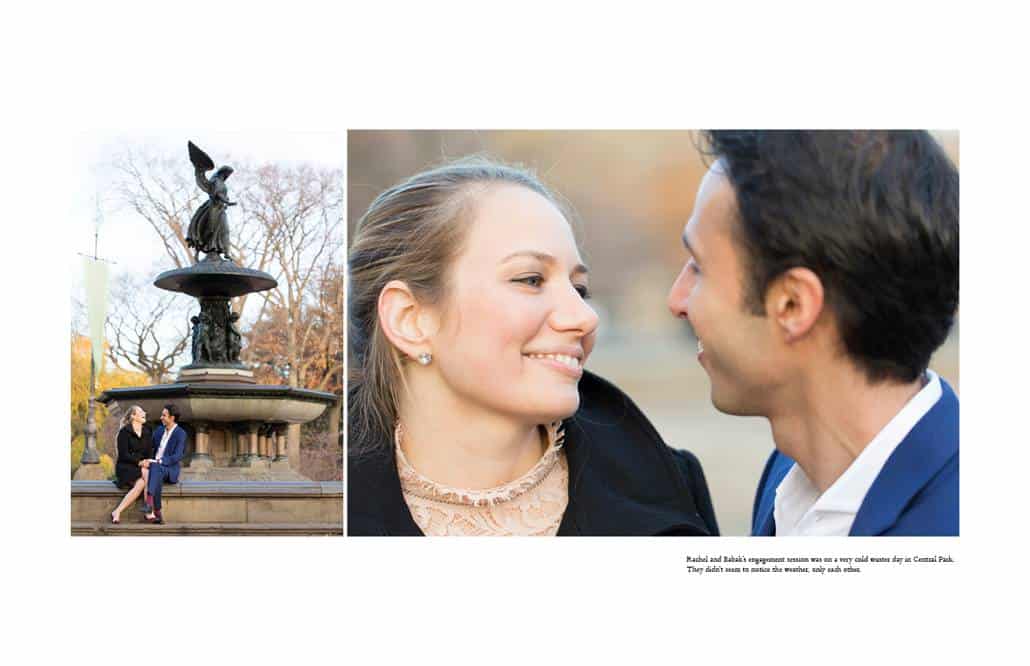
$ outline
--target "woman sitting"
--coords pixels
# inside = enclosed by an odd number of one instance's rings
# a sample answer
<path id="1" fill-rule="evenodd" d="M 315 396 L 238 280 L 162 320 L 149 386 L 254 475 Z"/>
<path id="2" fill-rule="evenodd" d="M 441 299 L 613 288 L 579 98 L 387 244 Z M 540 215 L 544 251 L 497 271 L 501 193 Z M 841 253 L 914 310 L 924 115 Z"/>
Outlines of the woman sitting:
<path id="1" fill-rule="evenodd" d="M 117 439 L 117 449 L 118 455 L 116 467 L 117 482 L 118 488 L 129 488 L 128 492 L 117 507 L 111 514 L 111 521 L 115 524 L 119 524 L 121 512 L 146 491 L 148 478 L 148 460 L 153 456 L 153 445 L 150 429 L 145 425 L 146 413 L 139 405 L 133 405 L 123 417 Z"/>

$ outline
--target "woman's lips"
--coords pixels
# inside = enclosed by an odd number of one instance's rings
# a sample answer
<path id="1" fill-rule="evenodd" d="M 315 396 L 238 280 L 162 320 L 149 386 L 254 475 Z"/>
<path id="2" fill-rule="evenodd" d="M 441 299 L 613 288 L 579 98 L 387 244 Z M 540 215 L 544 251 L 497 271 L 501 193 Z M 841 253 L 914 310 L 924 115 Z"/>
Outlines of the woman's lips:
<path id="1" fill-rule="evenodd" d="M 539 362 L 569 377 L 577 379 L 581 377 L 583 372 L 580 359 L 573 355 L 557 353 L 552 354 L 534 353 L 526 353 L 526 357 Z"/>

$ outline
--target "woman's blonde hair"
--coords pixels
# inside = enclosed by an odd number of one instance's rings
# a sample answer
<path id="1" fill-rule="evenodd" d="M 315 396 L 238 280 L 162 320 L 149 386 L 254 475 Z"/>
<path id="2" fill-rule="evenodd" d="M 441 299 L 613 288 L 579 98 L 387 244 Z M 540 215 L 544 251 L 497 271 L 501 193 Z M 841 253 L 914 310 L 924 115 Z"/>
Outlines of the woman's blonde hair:
<path id="1" fill-rule="evenodd" d="M 545 197 L 565 212 L 564 207 L 533 173 L 523 168 L 479 157 L 464 159 L 422 172 L 386 190 L 375 199 L 356 226 L 348 257 L 348 336 L 350 363 L 348 406 L 348 450 L 358 454 L 391 443 L 395 423 L 402 375 L 400 354 L 384 335 L 378 320 L 378 298 L 385 285 L 394 280 L 403 281 L 421 303 L 440 304 L 445 294 L 447 269 L 460 252 L 477 196 L 494 184 L 509 184 L 523 186 Z"/>
<path id="2" fill-rule="evenodd" d="M 142 407 L 138 405 L 131 405 L 126 411 L 123 415 L 120 421 L 120 427 L 124 427 L 130 425 L 132 416 L 136 410 L 142 411 Z"/>

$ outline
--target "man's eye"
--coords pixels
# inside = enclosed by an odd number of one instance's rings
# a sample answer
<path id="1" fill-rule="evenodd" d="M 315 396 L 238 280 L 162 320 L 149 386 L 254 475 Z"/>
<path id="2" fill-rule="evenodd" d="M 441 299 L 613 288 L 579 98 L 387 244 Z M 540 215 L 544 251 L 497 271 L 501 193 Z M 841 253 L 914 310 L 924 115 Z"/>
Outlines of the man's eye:
<path id="1" fill-rule="evenodd" d="M 585 285 L 579 284 L 581 285 L 575 285 L 575 289 L 580 295 L 582 299 L 587 300 L 591 298 L 591 293 L 588 287 Z"/>

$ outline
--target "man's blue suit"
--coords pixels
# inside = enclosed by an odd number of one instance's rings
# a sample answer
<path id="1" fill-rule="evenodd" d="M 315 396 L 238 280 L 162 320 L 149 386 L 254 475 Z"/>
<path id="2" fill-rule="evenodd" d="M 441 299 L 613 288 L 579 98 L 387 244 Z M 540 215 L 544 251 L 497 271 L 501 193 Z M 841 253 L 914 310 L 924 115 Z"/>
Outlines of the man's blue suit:
<path id="1" fill-rule="evenodd" d="M 184 429 L 177 424 L 170 435 L 160 464 L 152 463 L 149 468 L 148 492 L 150 493 L 154 510 L 161 510 L 161 496 L 162 484 L 166 482 L 173 484 L 178 482 L 181 460 L 185 454 L 186 446 L 186 434 Z M 153 432 L 153 444 L 155 457 L 160 448 L 160 444 L 165 432 L 165 428 L 162 424 Z"/>
<path id="2" fill-rule="evenodd" d="M 865 497 L 848 536 L 959 536 L 959 402 L 951 387 L 941 378 L 942 396 L 908 434 L 888 459 Z M 775 535 L 774 502 L 776 489 L 795 461 L 790 458 L 774 450 L 766 465 L 759 483 L 752 515 L 752 536 L 771 536 Z"/>

